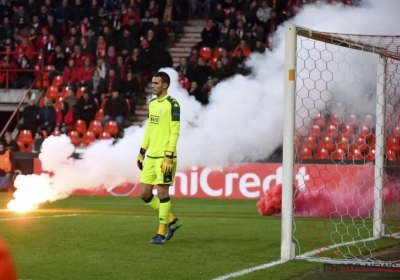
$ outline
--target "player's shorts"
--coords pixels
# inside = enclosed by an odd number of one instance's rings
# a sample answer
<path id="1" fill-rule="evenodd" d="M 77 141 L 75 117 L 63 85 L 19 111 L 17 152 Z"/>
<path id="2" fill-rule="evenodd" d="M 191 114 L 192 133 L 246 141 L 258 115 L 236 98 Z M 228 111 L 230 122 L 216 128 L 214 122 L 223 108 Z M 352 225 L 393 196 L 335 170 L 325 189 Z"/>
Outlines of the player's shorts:
<path id="1" fill-rule="evenodd" d="M 164 158 L 152 158 L 146 157 L 143 168 L 140 178 L 140 182 L 145 184 L 154 185 L 159 185 L 163 184 L 168 185 L 173 185 L 175 177 L 177 164 L 177 160 L 175 157 L 173 160 L 173 166 L 171 174 L 163 174 L 161 171 L 161 164 Z"/>

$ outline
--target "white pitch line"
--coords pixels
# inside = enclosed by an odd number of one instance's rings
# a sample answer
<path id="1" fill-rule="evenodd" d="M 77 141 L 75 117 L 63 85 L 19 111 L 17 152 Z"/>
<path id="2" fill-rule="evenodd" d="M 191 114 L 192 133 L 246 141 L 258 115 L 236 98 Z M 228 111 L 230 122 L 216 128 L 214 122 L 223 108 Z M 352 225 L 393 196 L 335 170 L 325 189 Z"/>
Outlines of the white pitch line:
<path id="1" fill-rule="evenodd" d="M 64 215 L 58 215 L 40 216 L 34 216 L 20 217 L 6 218 L 0 219 L 0 221 L 18 220 L 34 219 L 49 218 L 55 218 L 70 217 L 78 215 L 76 214 L 66 214 Z"/>
<path id="2" fill-rule="evenodd" d="M 285 263 L 287 261 L 282 260 L 278 260 L 278 261 L 271 262 L 269 263 L 254 267 L 231 273 L 226 275 L 222 276 L 212 279 L 213 280 L 224 280 L 237 277 L 254 272 L 254 271 L 261 270 L 268 268 Z"/>

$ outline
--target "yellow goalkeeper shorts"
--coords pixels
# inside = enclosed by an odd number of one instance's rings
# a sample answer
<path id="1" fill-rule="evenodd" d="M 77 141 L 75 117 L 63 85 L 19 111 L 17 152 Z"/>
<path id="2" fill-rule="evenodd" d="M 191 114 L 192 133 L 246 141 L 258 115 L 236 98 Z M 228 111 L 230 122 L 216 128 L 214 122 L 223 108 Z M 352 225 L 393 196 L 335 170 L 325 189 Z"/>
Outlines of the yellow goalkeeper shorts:
<path id="1" fill-rule="evenodd" d="M 173 185 L 175 177 L 177 164 L 177 160 L 175 157 L 173 160 L 173 166 L 171 174 L 163 174 L 161 171 L 161 164 L 164 158 L 152 158 L 146 157 L 143 168 L 140 178 L 140 182 L 145 184 L 154 185 L 159 185 L 163 184 L 168 185 Z"/>

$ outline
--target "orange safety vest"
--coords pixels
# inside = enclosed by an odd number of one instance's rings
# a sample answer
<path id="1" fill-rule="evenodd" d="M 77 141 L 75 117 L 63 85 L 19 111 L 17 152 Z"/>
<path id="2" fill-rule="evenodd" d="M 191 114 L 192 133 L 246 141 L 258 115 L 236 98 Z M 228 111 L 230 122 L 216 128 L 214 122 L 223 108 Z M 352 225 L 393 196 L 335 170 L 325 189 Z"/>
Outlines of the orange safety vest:
<path id="1" fill-rule="evenodd" d="M 11 171 L 12 170 L 12 166 L 10 158 L 10 151 L 8 150 L 7 149 L 3 155 L 0 155 L 0 170 L 2 170 L 7 173 Z"/>

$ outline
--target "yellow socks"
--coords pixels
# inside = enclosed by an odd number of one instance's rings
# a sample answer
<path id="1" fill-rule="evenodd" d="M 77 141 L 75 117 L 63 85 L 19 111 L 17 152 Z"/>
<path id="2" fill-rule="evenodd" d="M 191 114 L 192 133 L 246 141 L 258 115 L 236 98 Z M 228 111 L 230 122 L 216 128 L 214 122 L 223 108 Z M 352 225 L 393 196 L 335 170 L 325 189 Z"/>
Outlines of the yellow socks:
<path id="1" fill-rule="evenodd" d="M 160 225 L 158 234 L 164 235 L 165 236 L 166 234 L 167 226 L 169 222 L 169 218 L 170 214 L 171 206 L 170 198 L 168 197 L 160 200 L 159 211 L 159 219 Z"/>
<path id="2" fill-rule="evenodd" d="M 165 236 L 167 229 L 167 225 L 172 222 L 176 218 L 175 217 L 171 212 L 170 214 L 171 206 L 171 202 L 169 197 L 166 198 L 161 200 L 156 196 L 152 195 L 152 197 L 144 201 L 147 205 L 159 214 L 160 225 L 158 233 Z"/>

